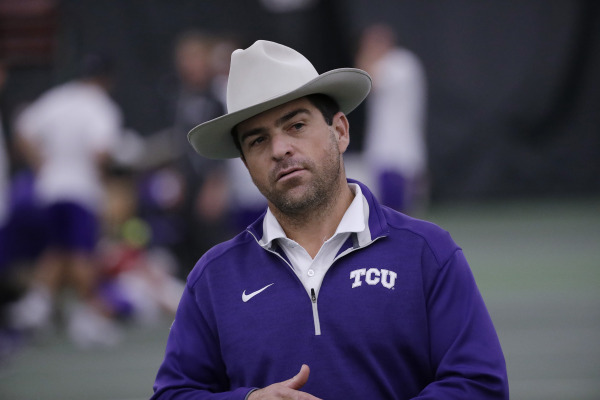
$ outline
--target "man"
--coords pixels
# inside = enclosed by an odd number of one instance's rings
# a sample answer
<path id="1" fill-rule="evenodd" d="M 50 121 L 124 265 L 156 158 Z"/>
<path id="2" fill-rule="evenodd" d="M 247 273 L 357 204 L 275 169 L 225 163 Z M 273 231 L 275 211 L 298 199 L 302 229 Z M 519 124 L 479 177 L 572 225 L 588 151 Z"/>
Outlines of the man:
<path id="1" fill-rule="evenodd" d="M 108 93 L 113 84 L 111 58 L 101 54 L 88 54 L 82 59 L 80 77 L 52 88 L 43 94 L 25 109 L 16 122 L 18 140 L 26 160 L 35 174 L 35 199 L 43 208 L 45 232 L 47 236 L 47 247 L 37 261 L 32 284 L 28 292 L 13 308 L 10 314 L 15 328 L 28 331 L 43 329 L 51 322 L 56 297 L 65 283 L 72 286 L 80 300 L 69 311 L 68 332 L 72 340 L 81 347 L 116 344 L 120 336 L 117 327 L 109 317 L 110 311 L 98 295 L 98 273 L 94 260 L 94 252 L 100 232 L 100 219 L 105 197 L 103 178 L 105 165 L 119 142 L 122 130 L 122 112 Z"/>
<path id="2" fill-rule="evenodd" d="M 432 224 L 411 218 L 378 204 L 366 186 L 346 179 L 342 155 L 349 144 L 349 126 L 346 115 L 365 98 L 370 88 L 370 76 L 358 69 L 338 69 L 319 75 L 308 60 L 294 50 L 272 42 L 259 41 L 247 49 L 234 51 L 228 88 L 228 114 L 194 128 L 188 136 L 196 151 L 207 157 L 241 157 L 254 182 L 268 200 L 268 211 L 244 232 L 207 252 L 190 273 L 168 341 L 166 355 L 154 385 L 154 399 L 462 399 L 508 399 L 508 388 L 505 363 L 495 330 L 462 252 L 446 232 Z"/>
<path id="3" fill-rule="evenodd" d="M 427 82 L 424 68 L 418 56 L 406 48 L 399 46 L 391 26 L 377 23 L 365 28 L 360 37 L 356 60 L 357 67 L 368 72 L 373 80 L 373 86 L 365 105 L 365 132 L 363 157 L 372 181 L 370 188 L 382 204 L 402 212 L 417 212 L 423 210 L 428 200 L 427 163 L 426 139 L 425 135 Z"/>
<path id="4" fill-rule="evenodd" d="M 172 125 L 169 131 L 174 157 L 172 168 L 162 169 L 175 174 L 183 183 L 181 199 L 169 207 L 167 214 L 177 225 L 180 237 L 171 246 L 186 276 L 198 256 L 216 244 L 232 236 L 227 207 L 226 161 L 220 160 L 211 160 L 197 155 L 186 140 L 186 134 L 197 125 L 222 115 L 224 111 L 224 107 L 212 87 L 214 73 L 211 62 L 215 39 L 199 31 L 192 30 L 184 32 L 178 37 L 174 47 L 174 60 L 178 82 L 168 97 L 169 107 L 172 113 Z"/>

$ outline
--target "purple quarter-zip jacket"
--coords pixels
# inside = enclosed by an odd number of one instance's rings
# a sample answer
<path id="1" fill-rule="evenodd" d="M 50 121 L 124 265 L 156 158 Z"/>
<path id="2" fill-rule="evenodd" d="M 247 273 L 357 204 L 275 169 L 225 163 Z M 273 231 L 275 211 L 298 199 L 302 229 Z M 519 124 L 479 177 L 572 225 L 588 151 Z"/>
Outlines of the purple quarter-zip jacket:
<path id="1" fill-rule="evenodd" d="M 359 243 L 355 234 L 346 242 L 325 276 L 318 297 L 310 297 L 279 248 L 264 249 L 258 243 L 262 236 L 262 217 L 236 237 L 211 249 L 199 261 L 189 276 L 168 340 L 165 357 L 156 377 L 153 399 L 243 399 L 251 389 L 286 380 L 295 375 L 305 362 L 311 369 L 309 380 L 302 390 L 325 400 L 454 399 L 468 400 L 509 399 L 505 361 L 496 332 L 463 253 L 447 232 L 433 224 L 412 218 L 380 205 L 366 187 L 359 183 L 369 206 L 370 239 Z"/>

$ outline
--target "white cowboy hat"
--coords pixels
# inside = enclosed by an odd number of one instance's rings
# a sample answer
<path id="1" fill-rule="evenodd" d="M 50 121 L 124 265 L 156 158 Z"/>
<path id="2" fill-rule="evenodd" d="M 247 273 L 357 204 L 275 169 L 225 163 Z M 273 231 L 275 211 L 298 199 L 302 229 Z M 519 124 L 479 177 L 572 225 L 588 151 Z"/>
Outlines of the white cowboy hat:
<path id="1" fill-rule="evenodd" d="M 313 65 L 302 55 L 293 49 L 274 42 L 259 40 L 245 50 L 239 49 L 232 52 L 230 72 L 227 89 L 227 114 L 199 125 L 192 129 L 188 134 L 188 139 L 197 153 L 208 158 L 235 158 L 241 156 L 231 136 L 231 130 L 239 123 L 272 108 L 307 95 L 319 93 L 327 95 L 336 100 L 342 112 L 348 114 L 365 99 L 371 88 L 371 79 L 367 73 L 359 69 L 349 68 L 336 69 L 319 75 Z"/>

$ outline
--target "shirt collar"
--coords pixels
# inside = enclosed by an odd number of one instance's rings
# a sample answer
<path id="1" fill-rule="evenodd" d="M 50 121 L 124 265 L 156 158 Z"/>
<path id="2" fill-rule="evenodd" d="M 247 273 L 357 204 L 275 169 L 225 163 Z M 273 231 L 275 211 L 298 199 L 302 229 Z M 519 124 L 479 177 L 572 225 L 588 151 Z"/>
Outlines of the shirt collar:
<path id="1" fill-rule="evenodd" d="M 369 210 L 367 201 L 363 194 L 359 185 L 354 183 L 349 183 L 350 188 L 355 195 L 353 200 L 344 215 L 338 226 L 334 235 L 346 233 L 357 233 L 359 238 L 359 243 L 362 242 L 361 238 L 366 236 L 370 239 L 370 234 L 368 231 L 368 224 Z M 269 208 L 263 221 L 263 235 L 259 243 L 263 247 L 268 249 L 272 248 L 274 240 L 287 237 L 283 229 Z"/>

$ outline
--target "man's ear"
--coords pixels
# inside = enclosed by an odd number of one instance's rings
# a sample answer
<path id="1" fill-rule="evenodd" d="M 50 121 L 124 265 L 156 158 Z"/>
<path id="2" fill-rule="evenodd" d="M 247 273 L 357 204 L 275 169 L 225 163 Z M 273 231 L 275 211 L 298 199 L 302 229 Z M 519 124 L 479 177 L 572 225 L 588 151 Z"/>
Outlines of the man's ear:
<path id="1" fill-rule="evenodd" d="M 337 136 L 340 153 L 344 153 L 348 147 L 350 142 L 349 129 L 349 122 L 345 114 L 341 111 L 334 115 L 331 127 L 333 129 Z"/>

